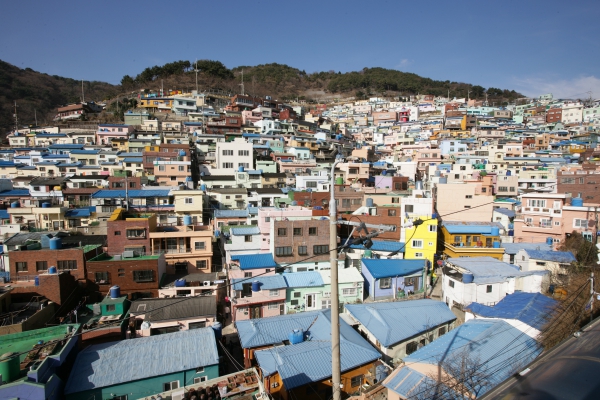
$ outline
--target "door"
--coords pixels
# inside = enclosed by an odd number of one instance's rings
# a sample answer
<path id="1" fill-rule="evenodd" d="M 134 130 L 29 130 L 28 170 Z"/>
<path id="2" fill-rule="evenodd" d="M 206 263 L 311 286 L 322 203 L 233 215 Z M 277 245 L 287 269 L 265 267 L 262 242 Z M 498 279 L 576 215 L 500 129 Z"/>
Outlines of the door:
<path id="1" fill-rule="evenodd" d="M 262 307 L 260 306 L 252 306 L 250 309 L 250 319 L 257 319 L 262 317 L 261 312 Z"/>
<path id="2" fill-rule="evenodd" d="M 58 230 L 60 229 L 60 225 L 59 221 L 53 221 L 53 228 L 54 230 Z"/>
<path id="3" fill-rule="evenodd" d="M 284 304 L 280 304 L 279 309 L 280 315 L 284 315 L 285 313 L 285 308 Z"/>
<path id="4" fill-rule="evenodd" d="M 306 308 L 307 310 L 312 309 L 314 309 L 316 306 L 316 294 L 307 294 L 305 297 L 305 302 Z"/>

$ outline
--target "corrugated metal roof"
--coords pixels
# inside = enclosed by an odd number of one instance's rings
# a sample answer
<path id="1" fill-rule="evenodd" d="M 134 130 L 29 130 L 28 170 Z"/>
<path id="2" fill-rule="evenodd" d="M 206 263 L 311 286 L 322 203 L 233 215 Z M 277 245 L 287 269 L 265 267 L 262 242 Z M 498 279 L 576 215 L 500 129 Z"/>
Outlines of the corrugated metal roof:
<path id="1" fill-rule="evenodd" d="M 547 261 L 551 261 L 563 263 L 569 263 L 577 261 L 575 257 L 571 252 L 565 251 L 539 250 L 525 249 L 525 251 L 531 259 L 537 259 Z"/>
<path id="2" fill-rule="evenodd" d="M 128 163 L 142 163 L 143 161 L 143 157 L 125 157 L 123 160 L 123 162 Z"/>
<path id="3" fill-rule="evenodd" d="M 551 246 L 545 243 L 501 243 L 501 247 L 505 249 L 505 254 L 513 255 L 517 253 L 520 249 L 543 250 L 551 250 Z"/>
<path id="4" fill-rule="evenodd" d="M 0 209 L 0 219 L 10 219 L 10 216 L 6 209 L 2 209 L 1 211 Z"/>
<path id="5" fill-rule="evenodd" d="M 503 227 L 500 223 L 494 222 L 474 222 L 448 221 L 443 223 L 443 225 L 450 234 L 468 234 L 473 233 L 486 234 L 490 234 L 492 227 L 498 227 L 499 229 L 503 229 Z"/>
<path id="6" fill-rule="evenodd" d="M 90 217 L 90 212 L 89 208 L 81 208 L 79 209 L 71 209 L 66 211 L 65 213 L 65 217 L 77 218 Z"/>
<path id="7" fill-rule="evenodd" d="M 370 250 L 375 251 L 386 251 L 384 252 L 402 251 L 405 246 L 405 242 L 400 242 L 380 240 L 372 240 L 373 244 L 370 248 Z M 351 244 L 349 248 L 366 250 L 363 244 Z"/>
<path id="8" fill-rule="evenodd" d="M 539 330 L 546 324 L 558 302 L 539 293 L 532 293 L 517 292 L 505 296 L 502 300 L 492 307 L 476 303 L 472 303 L 466 308 L 473 313 L 479 316 L 492 318 L 511 319 L 517 319 Z"/>
<path id="9" fill-rule="evenodd" d="M 305 272 L 286 273 L 283 275 L 287 283 L 289 288 L 300 287 L 312 287 L 323 286 L 324 284 L 321 274 L 317 271 L 307 271 Z"/>
<path id="10" fill-rule="evenodd" d="M 100 150 L 89 150 L 79 149 L 75 149 L 71 151 L 70 150 L 70 154 L 96 154 L 100 153 Z"/>
<path id="11" fill-rule="evenodd" d="M 8 190 L 0 192 L 0 197 L 21 197 L 30 196 L 30 193 L 28 189 L 15 189 L 11 190 Z"/>
<path id="12" fill-rule="evenodd" d="M 373 277 L 377 279 L 386 277 L 407 276 L 422 272 L 426 266 L 427 260 L 416 260 L 394 259 L 361 259 L 362 263 L 369 271 Z"/>
<path id="13" fill-rule="evenodd" d="M 70 373 L 64 392 L 68 394 L 149 378 L 204 366 L 217 365 L 219 360 L 213 329 L 209 327 L 153 336 L 96 345 L 91 346 L 80 352 Z"/>
<path id="14" fill-rule="evenodd" d="M 363 282 L 364 284 L 364 278 L 358 270 L 358 269 L 352 267 L 350 268 L 338 269 L 338 283 L 340 284 L 344 283 Z M 331 284 L 331 270 L 319 270 L 318 273 L 320 274 L 324 284 L 326 285 Z"/>
<path id="15" fill-rule="evenodd" d="M 451 363 L 455 360 L 461 362 L 466 355 L 472 364 L 477 365 L 478 374 L 485 374 L 486 380 L 479 383 L 483 386 L 476 395 L 480 396 L 513 374 L 519 366 L 526 365 L 541 353 L 542 349 L 535 340 L 502 320 L 475 319 L 469 321 L 454 329 L 403 359 L 406 364 L 415 363 L 423 363 L 437 365 L 440 360 L 444 359 Z M 518 358 L 518 363 L 513 361 Z M 450 372 L 451 368 L 444 371 Z"/>
<path id="16" fill-rule="evenodd" d="M 277 266 L 273 258 L 272 253 L 263 253 L 261 254 L 235 255 L 231 256 L 231 259 L 235 261 L 239 261 L 240 265 L 240 269 L 244 270 L 253 269 L 269 268 L 273 268 Z"/>
<path id="17" fill-rule="evenodd" d="M 258 213 L 259 207 L 250 207 L 250 205 L 247 209 L 250 215 L 257 215 Z"/>
<path id="18" fill-rule="evenodd" d="M 361 304 L 349 304 L 345 307 L 353 317 L 357 320 L 384 346 L 389 347 L 399 342 L 422 333 L 435 326 L 455 320 L 455 316 L 445 303 L 428 299 L 408 301 Z"/>
<path id="19" fill-rule="evenodd" d="M 397 394 L 405 398 L 418 399 L 427 399 L 432 398 L 434 394 L 430 391 L 437 389 L 439 399 L 458 399 L 465 396 L 460 396 L 443 384 L 439 385 L 431 378 L 407 366 L 403 366 L 392 373 L 389 378 L 381 384 Z"/>
<path id="20" fill-rule="evenodd" d="M 230 230 L 231 234 L 235 236 L 256 235 L 260 234 L 260 229 L 257 227 L 243 227 L 241 228 L 231 228 Z"/>
<path id="21" fill-rule="evenodd" d="M 503 262 L 491 257 L 461 257 L 459 258 L 450 258 L 445 261 L 447 262 L 469 271 L 474 275 L 474 284 L 493 283 L 505 281 L 507 278 L 512 277 L 532 275 L 538 273 L 545 272 L 547 271 L 520 271 L 516 266 Z"/>
<path id="22" fill-rule="evenodd" d="M 249 213 L 248 214 L 248 210 L 226 210 L 216 209 L 218 210 L 214 210 L 214 217 L 217 218 L 241 218 L 248 217 Z"/>
<path id="23" fill-rule="evenodd" d="M 243 290 L 243 283 L 251 283 L 257 281 L 261 284 L 260 286 L 261 290 L 268 290 L 275 289 L 286 288 L 287 286 L 285 279 L 280 275 L 272 275 L 268 276 L 262 276 L 251 279 L 247 278 L 232 279 L 232 283 L 234 290 Z"/>
<path id="24" fill-rule="evenodd" d="M 189 318 L 192 317 L 216 315 L 216 304 L 213 296 L 190 297 L 184 300 L 180 298 L 150 298 L 137 300 L 131 303 L 130 312 L 137 315 L 145 314 L 145 320 L 150 321 L 160 321 Z"/>
<path id="25" fill-rule="evenodd" d="M 147 190 L 129 190 L 128 193 L 129 198 L 135 198 L 168 197 L 170 193 L 170 189 L 151 189 Z M 113 190 L 103 189 L 96 192 L 91 195 L 92 198 L 125 198 L 126 194 L 125 190 Z"/>
<path id="26" fill-rule="evenodd" d="M 503 208 L 497 208 L 492 211 L 497 212 L 506 216 L 509 218 L 514 218 L 516 214 L 515 211 Z"/>

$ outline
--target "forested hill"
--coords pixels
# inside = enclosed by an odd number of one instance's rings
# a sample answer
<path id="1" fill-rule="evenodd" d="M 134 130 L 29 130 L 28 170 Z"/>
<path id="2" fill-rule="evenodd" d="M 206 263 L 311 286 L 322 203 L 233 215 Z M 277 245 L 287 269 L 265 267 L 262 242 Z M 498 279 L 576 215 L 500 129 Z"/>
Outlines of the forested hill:
<path id="1" fill-rule="evenodd" d="M 365 68 L 359 71 L 343 73 L 334 71 L 320 72 L 308 72 L 282 64 L 273 63 L 254 66 L 240 66 L 230 69 L 220 62 L 211 60 L 199 60 L 195 62 L 180 60 L 160 66 L 147 67 L 135 76 L 124 76 L 120 85 L 112 85 L 104 82 L 84 81 L 85 100 L 99 102 L 141 91 L 157 91 L 162 87 L 166 89 L 178 89 L 187 92 L 195 88 L 197 76 L 199 90 L 218 89 L 230 94 L 240 93 L 242 81 L 245 94 L 260 96 L 270 95 L 280 100 L 291 100 L 302 99 L 320 101 L 331 99 L 363 98 L 374 96 L 404 97 L 414 94 L 429 94 L 456 97 L 484 98 L 487 93 L 488 101 L 497 105 L 513 101 L 523 96 L 515 91 L 490 87 L 486 88 L 468 83 L 435 80 L 410 73 L 381 68 Z M 0 133 L 5 133 L 14 127 L 14 104 L 16 100 L 20 125 L 34 124 L 35 109 L 39 125 L 51 123 L 58 107 L 81 100 L 81 81 L 37 72 L 29 68 L 21 69 L 0 60 Z"/>
<path id="2" fill-rule="evenodd" d="M 57 107 L 71 103 L 81 101 L 82 81 L 37 72 L 29 68 L 22 69 L 0 60 L 0 134 L 14 128 L 14 103 L 17 102 L 17 113 L 20 125 L 34 124 L 36 114 L 39 125 L 51 122 L 56 113 Z M 121 88 L 104 82 L 90 81 L 84 81 L 84 91 L 86 100 L 92 100 L 101 101 L 116 95 Z"/>

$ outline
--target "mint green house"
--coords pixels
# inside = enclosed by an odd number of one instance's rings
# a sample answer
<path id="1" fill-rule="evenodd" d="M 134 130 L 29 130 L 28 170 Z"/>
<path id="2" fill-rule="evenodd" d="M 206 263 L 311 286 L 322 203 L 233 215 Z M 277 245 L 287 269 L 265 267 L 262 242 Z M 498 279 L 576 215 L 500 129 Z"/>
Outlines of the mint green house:
<path id="1" fill-rule="evenodd" d="M 331 270 L 320 270 L 314 271 L 290 273 L 283 274 L 287 284 L 285 307 L 286 313 L 309 311 L 331 308 Z M 364 278 L 356 268 L 352 267 L 338 270 L 339 303 L 341 308 L 344 304 L 349 304 L 362 302 L 363 296 Z"/>
<path id="2" fill-rule="evenodd" d="M 219 358 L 216 344 L 215 331 L 210 327 L 121 341 L 90 346 L 79 353 L 68 379 L 64 393 L 67 400 L 110 399 L 128 400 L 136 399 L 206 381 L 219 376 Z"/>

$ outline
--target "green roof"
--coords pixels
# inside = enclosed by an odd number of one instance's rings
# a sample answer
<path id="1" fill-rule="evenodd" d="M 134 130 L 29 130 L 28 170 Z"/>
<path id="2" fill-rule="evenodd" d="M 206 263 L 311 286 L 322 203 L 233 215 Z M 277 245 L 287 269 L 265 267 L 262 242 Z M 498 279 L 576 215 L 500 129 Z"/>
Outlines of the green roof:
<path id="1" fill-rule="evenodd" d="M 127 296 L 124 296 L 116 298 L 112 298 L 108 296 L 101 301 L 101 304 L 118 304 L 123 303 L 127 300 Z"/>

